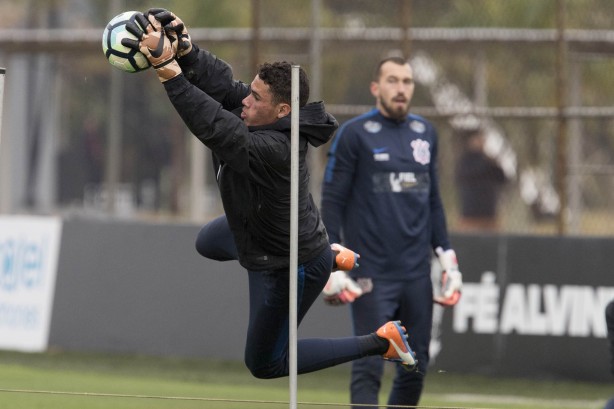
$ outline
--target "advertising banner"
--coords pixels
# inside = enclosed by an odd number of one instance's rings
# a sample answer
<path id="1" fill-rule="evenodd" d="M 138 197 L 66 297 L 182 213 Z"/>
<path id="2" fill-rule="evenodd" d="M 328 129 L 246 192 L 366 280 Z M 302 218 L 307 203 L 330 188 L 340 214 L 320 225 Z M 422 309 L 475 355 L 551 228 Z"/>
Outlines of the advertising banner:
<path id="1" fill-rule="evenodd" d="M 236 262 L 221 263 L 201 257 L 194 249 L 193 242 L 200 229 L 199 225 L 171 225 L 105 220 L 66 220 L 61 224 L 62 238 L 48 346 L 68 351 L 97 351 L 242 360 L 247 322 L 248 290 L 244 269 Z M 614 238 L 516 236 L 464 234 L 451 236 L 458 257 L 464 282 L 461 300 L 455 308 L 435 308 L 430 372 L 472 373 L 496 376 L 611 382 L 610 359 L 605 321 L 605 307 L 614 297 L 614 275 L 609 269 L 614 248 Z M 0 347 L 16 349 L 43 349 L 46 344 L 55 275 L 57 247 L 60 241 L 59 223 L 49 225 L 43 222 L 9 224 L 5 221 L 0 226 Z M 345 337 L 352 333 L 349 307 L 329 307 L 318 299 L 301 325 L 301 337 Z M 220 316 L 232 317 L 220 331 L 210 331 L 214 327 L 220 327 Z M 229 303 L 227 290 L 236 296 Z"/>
<path id="2" fill-rule="evenodd" d="M 614 239 L 575 238 L 507 237 L 457 237 L 455 243 L 464 279 L 462 299 L 456 307 L 442 312 L 435 339 L 436 351 L 435 366 L 439 369 L 512 376 L 531 376 L 593 380 L 611 380 L 609 368 L 610 359 L 605 320 L 605 307 L 614 297 L 614 274 L 607 270 L 608 260 L 614 249 Z"/>
<path id="3" fill-rule="evenodd" d="M 47 347 L 60 243 L 61 229 L 61 220 L 57 218 L 0 216 L 0 349 L 18 350 L 28 352 L 43 352 Z"/>

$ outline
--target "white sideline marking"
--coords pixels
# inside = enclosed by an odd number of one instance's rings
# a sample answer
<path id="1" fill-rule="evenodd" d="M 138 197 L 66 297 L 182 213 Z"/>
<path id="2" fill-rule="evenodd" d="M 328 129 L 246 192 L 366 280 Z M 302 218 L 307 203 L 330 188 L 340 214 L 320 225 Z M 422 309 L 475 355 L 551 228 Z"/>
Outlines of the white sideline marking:
<path id="1" fill-rule="evenodd" d="M 436 394 L 432 397 L 452 402 L 475 402 L 493 404 L 502 403 L 531 405 L 554 406 L 561 408 L 567 407 L 572 408 L 599 408 L 603 407 L 605 400 L 601 399 L 593 400 L 589 400 L 555 399 L 557 400 L 536 398 L 511 396 L 512 395 L 495 395 L 473 394 Z"/>

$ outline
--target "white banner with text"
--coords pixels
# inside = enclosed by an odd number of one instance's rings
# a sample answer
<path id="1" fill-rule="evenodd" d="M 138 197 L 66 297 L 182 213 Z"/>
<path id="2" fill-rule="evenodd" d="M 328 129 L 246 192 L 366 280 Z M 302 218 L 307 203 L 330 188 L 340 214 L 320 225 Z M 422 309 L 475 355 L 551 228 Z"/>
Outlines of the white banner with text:
<path id="1" fill-rule="evenodd" d="M 60 218 L 46 217 L 12 216 L 0 216 L 0 349 L 15 350 L 29 352 L 41 352 L 47 348 L 60 245 L 62 223 Z"/>

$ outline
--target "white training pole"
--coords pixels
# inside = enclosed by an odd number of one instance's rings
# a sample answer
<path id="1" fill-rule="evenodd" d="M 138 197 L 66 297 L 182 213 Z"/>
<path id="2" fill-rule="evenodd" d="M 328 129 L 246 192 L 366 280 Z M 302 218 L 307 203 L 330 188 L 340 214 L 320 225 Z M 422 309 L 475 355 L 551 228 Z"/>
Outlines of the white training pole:
<path id="1" fill-rule="evenodd" d="M 10 209 L 11 196 L 10 191 L 11 187 L 7 177 L 11 165 L 8 158 L 10 154 L 10 152 L 4 150 L 8 150 L 7 143 L 2 144 L 2 126 L 4 89 L 6 68 L 0 68 L 0 164 L 5 165 L 0 167 L 0 172 L 6 170 L 5 174 L 0 174 L 0 214 Z"/>
<path id="2" fill-rule="evenodd" d="M 290 409 L 297 409 L 297 293 L 298 279 L 297 275 L 298 263 L 298 194 L 299 184 L 298 175 L 299 165 L 298 161 L 299 157 L 299 72 L 300 66 L 296 65 L 292 65 L 291 76 L 291 184 L 290 235 L 289 302 L 289 378 L 290 400 Z"/>
<path id="3" fill-rule="evenodd" d="M 1 134 L 3 106 L 3 102 L 4 86 L 6 69 L 0 67 L 0 148 L 2 145 L 1 143 L 2 139 Z"/>

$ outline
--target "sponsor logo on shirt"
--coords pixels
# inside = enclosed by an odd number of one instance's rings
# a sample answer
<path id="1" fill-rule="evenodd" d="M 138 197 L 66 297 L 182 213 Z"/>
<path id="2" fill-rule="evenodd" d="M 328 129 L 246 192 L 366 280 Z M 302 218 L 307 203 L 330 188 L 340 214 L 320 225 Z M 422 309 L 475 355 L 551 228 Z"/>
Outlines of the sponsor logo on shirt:
<path id="1" fill-rule="evenodd" d="M 415 174 L 412 172 L 400 172 L 396 173 L 390 173 L 389 176 L 390 187 L 392 192 L 401 192 L 406 191 L 411 188 L 417 184 L 417 180 Z"/>
<path id="2" fill-rule="evenodd" d="M 423 193 L 428 194 L 430 183 L 429 175 L 428 172 L 417 173 L 411 172 L 379 172 L 372 175 L 373 188 L 373 192 L 378 193 L 407 193 L 411 192 L 416 194 Z"/>
<path id="3" fill-rule="evenodd" d="M 390 156 L 388 152 L 385 152 L 389 149 L 386 147 L 382 147 L 384 148 L 374 148 L 373 151 L 373 157 L 374 161 L 388 161 L 390 160 Z"/>

